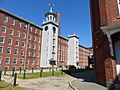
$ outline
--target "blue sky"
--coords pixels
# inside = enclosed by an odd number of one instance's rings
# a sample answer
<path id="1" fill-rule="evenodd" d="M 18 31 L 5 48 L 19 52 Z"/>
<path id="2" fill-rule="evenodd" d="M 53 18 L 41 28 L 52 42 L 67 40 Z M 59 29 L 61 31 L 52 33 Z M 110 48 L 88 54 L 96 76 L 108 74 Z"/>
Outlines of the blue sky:
<path id="1" fill-rule="evenodd" d="M 72 34 L 75 33 L 78 35 L 80 40 L 79 41 L 80 44 L 87 47 L 91 47 L 92 45 L 91 27 L 90 20 L 89 2 L 89 0 L 0 0 L 0 8 L 6 9 L 7 10 L 23 18 L 39 25 L 41 25 L 43 20 L 45 19 L 44 15 L 48 10 L 49 12 L 49 7 L 48 5 L 51 1 L 54 2 L 54 6 L 53 10 L 54 12 L 59 11 L 61 12 L 61 35 L 67 38 L 67 36 Z"/>

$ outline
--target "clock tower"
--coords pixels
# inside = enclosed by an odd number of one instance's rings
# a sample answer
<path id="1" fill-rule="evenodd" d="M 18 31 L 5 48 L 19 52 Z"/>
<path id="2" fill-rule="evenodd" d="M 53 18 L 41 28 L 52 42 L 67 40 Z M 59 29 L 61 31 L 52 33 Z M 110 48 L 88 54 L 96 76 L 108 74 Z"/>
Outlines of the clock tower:
<path id="1" fill-rule="evenodd" d="M 57 66 L 57 53 L 58 39 L 58 24 L 57 17 L 57 13 L 53 12 L 53 6 L 54 6 L 52 2 L 50 5 L 49 3 L 50 9 L 50 11 L 46 13 L 45 14 L 45 21 L 43 21 L 42 28 L 43 28 L 42 35 L 42 43 L 41 58 L 40 67 L 41 67 L 45 68 L 52 67 L 50 64 L 50 60 L 52 60 L 56 61 L 56 65 L 54 66 Z"/>

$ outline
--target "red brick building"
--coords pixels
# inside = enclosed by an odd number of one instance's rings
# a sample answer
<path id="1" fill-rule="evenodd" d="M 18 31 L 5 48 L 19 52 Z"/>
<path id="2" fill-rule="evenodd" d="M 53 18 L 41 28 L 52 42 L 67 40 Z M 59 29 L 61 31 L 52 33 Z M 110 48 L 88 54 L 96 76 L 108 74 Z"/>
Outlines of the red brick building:
<path id="1" fill-rule="evenodd" d="M 91 18 L 92 25 L 92 29 L 93 47 L 95 62 L 95 64 L 96 78 L 99 83 L 106 84 L 106 86 L 109 82 L 117 80 L 117 81 L 120 80 L 120 56 L 120 21 L 120 4 L 119 0 L 90 0 Z"/>
<path id="2" fill-rule="evenodd" d="M 42 29 L 41 27 L 34 24 L 19 17 L 15 15 L 4 10 L 0 9 L 0 69 L 5 69 L 3 68 L 12 69 L 14 68 L 19 69 L 20 67 L 23 68 L 28 68 L 28 69 L 32 67 L 37 68 L 39 68 L 40 62 L 39 58 L 40 60 L 41 47 L 42 33 Z"/>

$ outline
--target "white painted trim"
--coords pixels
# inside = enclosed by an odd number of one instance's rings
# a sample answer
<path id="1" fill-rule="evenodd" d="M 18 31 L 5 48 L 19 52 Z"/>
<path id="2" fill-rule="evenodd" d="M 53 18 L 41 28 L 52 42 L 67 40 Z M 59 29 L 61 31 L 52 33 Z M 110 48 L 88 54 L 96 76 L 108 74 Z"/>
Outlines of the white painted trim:
<path id="1" fill-rule="evenodd" d="M 10 31 L 11 32 L 12 29 L 13 32 L 11 33 L 9 34 L 11 35 L 14 35 L 14 31 L 14 29 L 12 28 L 10 28 Z"/>
<path id="2" fill-rule="evenodd" d="M 16 63 L 14 63 L 14 61 L 13 59 L 13 64 L 16 64 L 17 64 L 18 60 L 18 58 L 16 57 L 13 58 L 14 59 L 16 58 Z"/>
<path id="3" fill-rule="evenodd" d="M 10 47 L 7 47 L 7 51 L 8 49 L 9 48 L 10 48 L 10 53 L 8 53 L 6 50 L 7 54 L 12 54 L 11 53 L 11 49 L 13 48 Z"/>
<path id="4" fill-rule="evenodd" d="M 18 45 L 15 46 L 19 46 L 20 42 L 20 41 L 21 40 L 16 40 L 15 45 L 17 41 L 18 41 Z"/>
<path id="5" fill-rule="evenodd" d="M 2 47 L 2 52 L 0 52 L 0 53 L 4 53 L 3 52 L 4 47 L 3 46 L 0 46 L 1 47 Z"/>
<path id="6" fill-rule="evenodd" d="M 15 48 L 14 50 L 14 54 L 17 55 L 18 55 L 18 48 Z M 17 54 L 15 54 L 15 50 L 17 50 Z"/>
<path id="7" fill-rule="evenodd" d="M 5 64 L 11 64 L 10 63 L 10 57 L 6 57 L 5 60 Z M 9 62 L 7 63 L 6 63 L 6 59 L 9 58 Z"/>
<path id="8" fill-rule="evenodd" d="M 9 16 L 4 16 L 4 22 L 7 23 L 9 18 L 7 17 Z M 6 17 L 6 21 L 5 19 Z"/>
<path id="9" fill-rule="evenodd" d="M 1 36 L 0 38 L 3 37 L 4 37 L 4 38 L 3 42 L 0 42 L 1 43 L 5 43 L 5 36 Z"/>
<path id="10" fill-rule="evenodd" d="M 17 37 L 20 37 L 21 33 L 20 31 L 17 31 Z M 18 35 L 18 33 L 19 33 L 19 34 Z"/>
<path id="11" fill-rule="evenodd" d="M 1 32 L 3 33 L 6 33 L 7 28 L 8 27 L 4 26 L 2 26 L 2 31 L 3 29 L 3 27 L 5 28 L 5 32 Z"/>
<path id="12" fill-rule="evenodd" d="M 9 38 L 8 41 L 8 45 L 12 45 L 13 39 L 11 38 Z M 10 39 L 11 39 L 11 43 L 9 43 L 9 40 Z"/>

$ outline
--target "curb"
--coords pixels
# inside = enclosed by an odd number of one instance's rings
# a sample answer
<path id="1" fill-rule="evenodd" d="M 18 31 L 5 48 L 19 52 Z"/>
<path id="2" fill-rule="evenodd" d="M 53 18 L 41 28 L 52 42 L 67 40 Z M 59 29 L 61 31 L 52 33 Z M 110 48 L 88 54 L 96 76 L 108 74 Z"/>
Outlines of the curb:
<path id="1" fill-rule="evenodd" d="M 69 83 L 69 85 L 73 90 L 77 90 L 76 87 L 75 87 L 71 84 L 71 80 Z"/>

